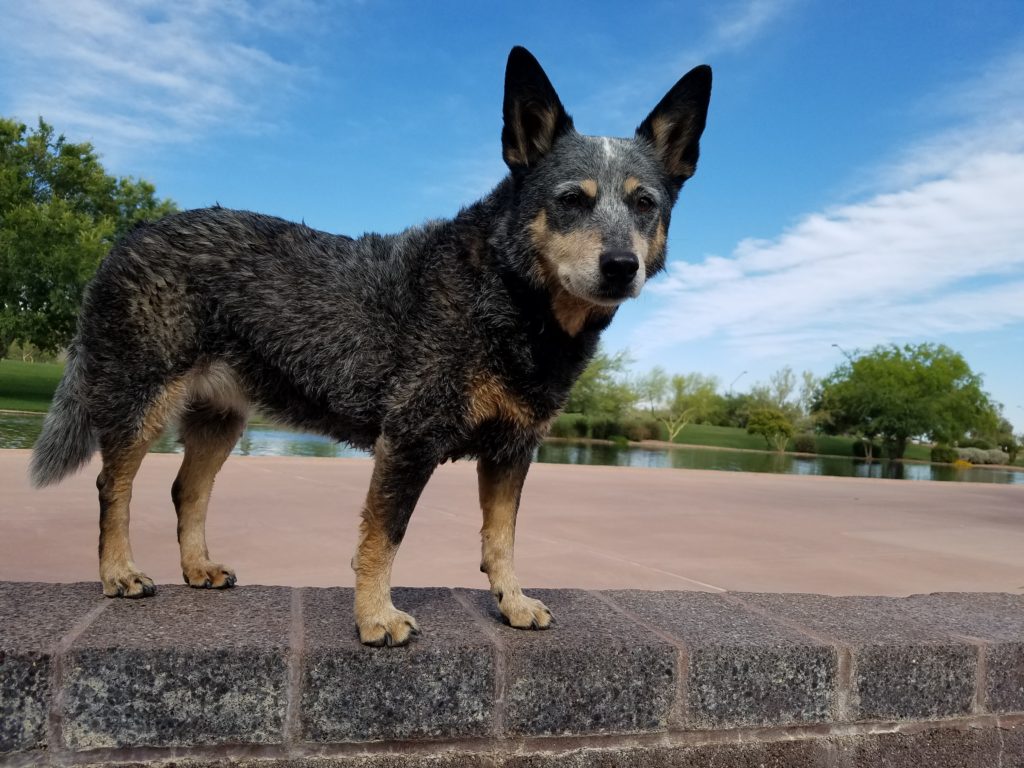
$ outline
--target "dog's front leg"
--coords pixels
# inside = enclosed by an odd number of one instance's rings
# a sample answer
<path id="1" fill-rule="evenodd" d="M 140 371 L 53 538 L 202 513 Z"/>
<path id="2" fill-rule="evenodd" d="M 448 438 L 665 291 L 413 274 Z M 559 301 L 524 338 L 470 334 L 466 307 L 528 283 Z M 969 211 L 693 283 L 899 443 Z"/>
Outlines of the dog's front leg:
<path id="1" fill-rule="evenodd" d="M 513 559 L 516 521 L 521 492 L 529 466 L 529 459 L 509 464 L 498 464 L 482 457 L 478 462 L 479 493 L 483 514 L 481 570 L 488 575 L 492 592 L 498 601 L 499 609 L 511 626 L 526 629 L 544 629 L 550 626 L 553 616 L 541 601 L 524 596 L 514 570 Z"/>
<path id="2" fill-rule="evenodd" d="M 362 514 L 359 543 L 352 564 L 356 577 L 355 600 L 355 616 L 361 642 L 373 646 L 399 646 L 407 644 L 419 631 L 416 621 L 411 615 L 395 608 L 391 601 L 390 582 L 393 562 L 415 505 L 436 464 L 424 460 L 421 451 L 399 449 L 382 436 L 375 448 L 375 463 L 370 488 Z"/>

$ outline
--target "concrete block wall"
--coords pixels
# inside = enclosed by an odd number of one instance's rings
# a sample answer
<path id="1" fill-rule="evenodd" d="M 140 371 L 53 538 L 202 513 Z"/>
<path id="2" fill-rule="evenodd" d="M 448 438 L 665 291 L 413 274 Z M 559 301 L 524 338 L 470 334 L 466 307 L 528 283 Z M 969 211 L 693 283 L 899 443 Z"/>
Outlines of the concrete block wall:
<path id="1" fill-rule="evenodd" d="M 395 589 L 395 604 L 417 616 L 424 634 L 408 648 L 380 650 L 360 646 L 354 630 L 351 590 L 244 586 L 220 593 L 163 585 L 154 598 L 138 601 L 104 599 L 97 584 L 0 584 L 0 766 L 50 765 L 301 766 L 489 766 L 515 768 L 551 766 L 895 767 L 942 766 L 1024 768 L 1024 597 L 1006 594 L 938 594 L 904 599 L 732 593 L 535 590 L 555 613 L 556 625 L 546 632 L 522 632 L 502 625 L 491 595 L 477 590 Z"/>

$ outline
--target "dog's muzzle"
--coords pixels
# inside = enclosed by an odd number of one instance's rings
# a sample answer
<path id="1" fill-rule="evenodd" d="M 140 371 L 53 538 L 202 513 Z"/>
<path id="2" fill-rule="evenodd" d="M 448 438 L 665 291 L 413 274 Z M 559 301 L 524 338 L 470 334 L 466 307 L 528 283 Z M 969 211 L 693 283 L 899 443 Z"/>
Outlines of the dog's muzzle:
<path id="1" fill-rule="evenodd" d="M 627 298 L 631 293 L 631 287 L 639 267 L 638 257 L 632 251 L 617 250 L 602 252 L 599 262 L 599 268 L 601 276 L 601 293 L 610 298 Z"/>

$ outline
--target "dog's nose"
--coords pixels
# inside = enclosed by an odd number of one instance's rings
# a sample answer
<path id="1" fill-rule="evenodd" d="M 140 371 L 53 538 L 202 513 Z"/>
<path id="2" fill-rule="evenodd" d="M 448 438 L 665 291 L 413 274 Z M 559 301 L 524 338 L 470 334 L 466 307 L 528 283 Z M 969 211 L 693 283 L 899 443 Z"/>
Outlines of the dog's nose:
<path id="1" fill-rule="evenodd" d="M 639 267 L 638 257 L 632 251 L 608 251 L 601 254 L 599 266 L 602 275 L 607 281 L 618 283 L 626 283 L 632 280 Z"/>

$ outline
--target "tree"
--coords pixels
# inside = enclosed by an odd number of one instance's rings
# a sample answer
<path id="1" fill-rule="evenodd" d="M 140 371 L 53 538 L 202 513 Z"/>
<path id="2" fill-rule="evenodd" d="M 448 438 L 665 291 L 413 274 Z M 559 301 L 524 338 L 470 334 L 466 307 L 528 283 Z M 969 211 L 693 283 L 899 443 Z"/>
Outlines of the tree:
<path id="1" fill-rule="evenodd" d="M 786 410 L 794 407 L 789 403 L 790 399 L 796 390 L 796 377 L 791 367 L 787 365 L 770 376 L 769 381 L 771 394 L 771 398 L 776 408 L 780 410 Z"/>
<path id="2" fill-rule="evenodd" d="M 67 345 L 73 335 L 84 287 L 115 240 L 140 221 L 154 219 L 176 210 L 173 201 L 157 199 L 153 185 L 145 181 L 107 175 L 90 143 L 71 143 L 41 119 L 34 131 L 13 120 L 0 118 L 0 358 L 14 342 L 32 345 L 44 351 L 55 351 Z"/>
<path id="3" fill-rule="evenodd" d="M 748 421 L 747 432 L 751 434 L 761 434 L 770 448 L 774 448 L 777 452 L 782 453 L 785 449 L 788 441 L 794 434 L 793 425 L 783 410 L 776 408 L 759 408 L 751 413 Z"/>
<path id="4" fill-rule="evenodd" d="M 834 434 L 853 433 L 869 440 L 881 437 L 891 458 L 901 458 L 910 437 L 924 436 L 938 442 L 951 443 L 971 432 L 984 432 L 994 428 L 997 411 L 982 388 L 982 378 L 973 373 L 962 356 L 944 345 L 922 344 L 879 346 L 842 364 L 823 380 L 815 405 L 823 429 Z"/>
<path id="5" fill-rule="evenodd" d="M 665 425 L 670 443 L 675 440 L 688 423 L 706 418 L 716 403 L 718 382 L 717 378 L 695 373 L 684 375 L 671 376 L 670 385 L 672 396 L 669 408 L 660 415 L 659 420 Z"/>
<path id="6" fill-rule="evenodd" d="M 603 350 L 599 349 L 572 389 L 565 411 L 572 413 L 582 413 L 589 417 L 620 418 L 636 403 L 637 395 L 625 380 L 625 373 L 629 360 L 627 353 L 623 351 L 610 355 Z"/>
<path id="7" fill-rule="evenodd" d="M 801 375 L 801 384 L 799 398 L 799 403 L 802 415 L 809 416 L 812 412 L 816 394 L 821 382 L 810 370 L 804 370 Z"/>
<path id="8" fill-rule="evenodd" d="M 668 374 L 661 367 L 657 366 L 638 378 L 635 387 L 635 391 L 639 401 L 646 402 L 649 413 L 653 414 L 666 398 L 669 388 L 670 382 Z"/>

